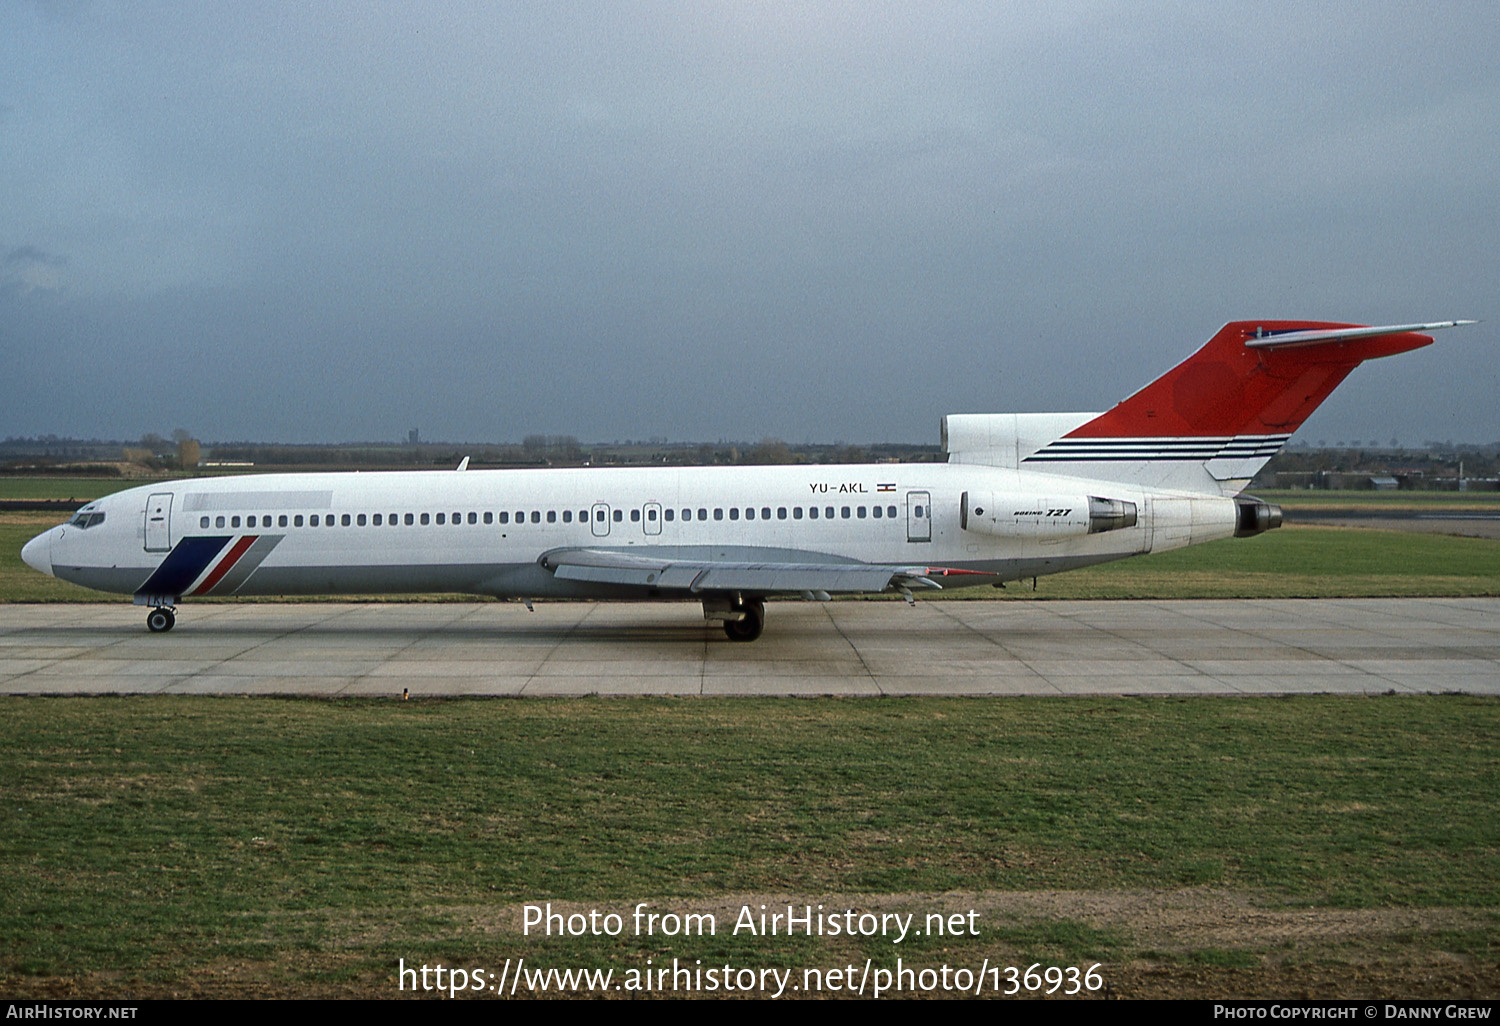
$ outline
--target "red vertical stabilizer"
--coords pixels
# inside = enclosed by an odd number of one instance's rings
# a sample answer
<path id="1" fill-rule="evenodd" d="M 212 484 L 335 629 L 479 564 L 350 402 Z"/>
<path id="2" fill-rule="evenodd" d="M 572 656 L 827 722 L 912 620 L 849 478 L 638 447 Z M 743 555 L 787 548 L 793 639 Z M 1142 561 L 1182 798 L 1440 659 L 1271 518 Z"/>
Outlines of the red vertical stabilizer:
<path id="1" fill-rule="evenodd" d="M 1239 321 L 1226 324 L 1200 350 L 1146 387 L 1064 437 L 1069 438 L 1231 438 L 1239 436 L 1290 436 L 1355 366 L 1365 360 L 1396 354 L 1431 344 L 1432 337 L 1409 329 L 1446 327 L 1450 323 L 1369 329 L 1359 325 L 1304 321 Z"/>

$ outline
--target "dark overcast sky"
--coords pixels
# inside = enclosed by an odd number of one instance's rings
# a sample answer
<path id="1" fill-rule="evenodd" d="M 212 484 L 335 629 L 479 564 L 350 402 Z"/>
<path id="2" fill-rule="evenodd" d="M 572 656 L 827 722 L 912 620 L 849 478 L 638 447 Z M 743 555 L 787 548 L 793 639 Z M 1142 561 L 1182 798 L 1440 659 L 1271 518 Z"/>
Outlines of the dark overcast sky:
<path id="1" fill-rule="evenodd" d="M 434 440 L 517 440 L 531 432 L 621 438 L 935 441 L 941 413 L 1103 409 L 1167 369 L 1229 319 L 1290 317 L 1377 323 L 1481 317 L 1486 323 L 1441 333 L 1435 347 L 1361 367 L 1297 436 L 1302 440 L 1500 440 L 1495 302 L 1500 251 L 1500 4 L 1476 3 L 538 3 L 172 3 L 10 0 L 0 5 L 0 435 L 135 436 L 185 427 L 204 440 L 397 440 L 412 426 Z"/>

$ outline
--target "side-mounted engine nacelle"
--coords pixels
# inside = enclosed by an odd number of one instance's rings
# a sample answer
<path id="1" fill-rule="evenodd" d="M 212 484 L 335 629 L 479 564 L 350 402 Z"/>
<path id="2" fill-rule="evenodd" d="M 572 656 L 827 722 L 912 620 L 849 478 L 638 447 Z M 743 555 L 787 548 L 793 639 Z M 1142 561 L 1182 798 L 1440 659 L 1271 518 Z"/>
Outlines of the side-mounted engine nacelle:
<path id="1" fill-rule="evenodd" d="M 998 493 L 965 491 L 961 497 L 960 520 L 962 529 L 984 534 L 1014 538 L 1061 538 L 1087 535 L 1133 527 L 1137 522 L 1137 508 L 1134 502 L 1086 495 L 1060 496 L 1021 496 Z"/>

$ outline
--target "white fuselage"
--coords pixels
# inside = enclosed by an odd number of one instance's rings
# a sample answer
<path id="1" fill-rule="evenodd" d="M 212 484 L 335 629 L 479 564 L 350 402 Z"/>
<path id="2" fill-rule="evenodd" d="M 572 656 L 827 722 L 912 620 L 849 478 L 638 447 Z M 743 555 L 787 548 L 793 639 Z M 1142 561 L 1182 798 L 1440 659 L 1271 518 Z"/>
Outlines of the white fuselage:
<path id="1" fill-rule="evenodd" d="M 189 479 L 135 487 L 90 503 L 71 521 L 36 538 L 25 548 L 26 561 L 63 579 L 153 604 L 196 595 L 227 595 L 454 592 L 516 597 L 703 598 L 703 594 L 595 580 L 564 579 L 542 564 L 544 554 L 558 550 L 603 550 L 693 561 L 781 564 L 881 564 L 969 571 L 943 580 L 943 587 L 1019 579 L 1232 535 L 1236 525 L 1236 501 L 1222 496 L 1143 491 L 1139 486 L 1023 470 L 966 465 L 913 463 L 865 465 L 288 474 Z M 1088 532 L 1090 498 L 1130 506 L 1130 524 Z"/>

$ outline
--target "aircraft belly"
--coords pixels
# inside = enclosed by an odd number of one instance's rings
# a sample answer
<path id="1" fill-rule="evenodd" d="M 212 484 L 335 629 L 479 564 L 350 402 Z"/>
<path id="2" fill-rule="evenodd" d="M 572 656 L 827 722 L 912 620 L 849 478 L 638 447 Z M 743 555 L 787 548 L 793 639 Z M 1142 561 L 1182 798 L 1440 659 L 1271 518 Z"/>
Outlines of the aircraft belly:
<path id="1" fill-rule="evenodd" d="M 481 583 L 494 577 L 503 567 L 488 563 L 468 564 L 396 564 L 376 565 L 262 566 L 243 583 L 236 595 L 292 595 L 456 592 L 471 594 L 484 593 Z"/>
<path id="2" fill-rule="evenodd" d="M 151 566 L 136 567 L 69 566 L 53 565 L 53 575 L 59 579 L 98 591 L 122 594 L 133 594 L 156 568 Z"/>

